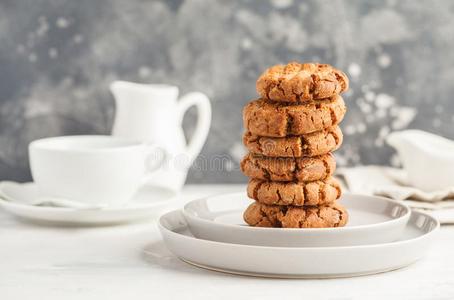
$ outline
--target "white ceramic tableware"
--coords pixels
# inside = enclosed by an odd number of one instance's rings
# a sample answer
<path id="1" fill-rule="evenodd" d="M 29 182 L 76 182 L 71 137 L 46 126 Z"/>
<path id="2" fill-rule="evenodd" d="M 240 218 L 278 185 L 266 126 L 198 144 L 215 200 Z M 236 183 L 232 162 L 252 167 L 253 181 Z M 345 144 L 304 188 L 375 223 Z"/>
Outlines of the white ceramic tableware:
<path id="1" fill-rule="evenodd" d="M 111 84 L 110 89 L 116 100 L 116 110 L 112 135 L 134 139 L 155 144 L 162 148 L 166 152 L 165 163 L 157 171 L 147 175 L 147 183 L 156 186 L 161 186 L 178 191 L 183 187 L 190 166 L 199 153 L 206 140 L 209 131 L 211 120 L 211 109 L 210 102 L 206 95 L 198 92 L 189 93 L 178 99 L 179 90 L 176 86 L 161 84 L 142 84 L 123 81 L 116 81 Z M 183 116 L 192 105 L 196 107 L 198 115 L 197 124 L 189 143 L 186 142 L 182 126 Z"/>
<path id="2" fill-rule="evenodd" d="M 443 190 L 454 186 L 454 142 L 441 136 L 418 130 L 404 130 L 406 131 L 395 132 L 391 133 L 386 139 L 387 143 L 396 149 L 400 159 L 407 174 L 409 182 L 412 186 L 425 191 L 430 191 Z"/>
<path id="3" fill-rule="evenodd" d="M 90 135 L 82 136 L 68 136 L 45 138 L 31 142 L 29 146 L 30 166 L 34 181 L 45 195 L 66 198 L 70 200 L 91 204 L 116 204 L 128 201 L 134 194 L 142 182 L 145 170 L 152 171 L 160 165 L 160 150 L 154 146 L 118 137 Z"/>
<path id="4" fill-rule="evenodd" d="M 175 208 L 178 204 L 177 198 L 177 193 L 171 190 L 159 187 L 143 186 L 130 201 L 122 205 L 93 208 L 79 208 L 39 206 L 33 205 L 35 199 L 41 197 L 45 197 L 35 183 L 20 183 L 4 181 L 0 183 L 0 206 L 7 211 L 16 216 L 34 221 L 50 223 L 54 225 L 104 225 L 117 224 L 150 218 L 152 219 L 157 217 L 164 212 Z"/>
<path id="5" fill-rule="evenodd" d="M 185 205 L 183 213 L 188 223 L 188 227 L 194 236 L 204 239 L 223 242 L 265 246 L 302 247 L 337 246 L 363 245 L 388 242 L 396 240 L 401 236 L 411 213 L 409 208 L 400 202 L 396 202 L 382 197 L 351 194 L 344 194 L 339 201 L 345 206 L 349 214 L 349 221 L 346 227 L 330 228 L 314 228 L 292 229 L 253 227 L 247 225 L 243 220 L 242 216 L 244 211 L 251 202 L 245 193 L 234 193 L 209 197 L 193 201 Z"/>
<path id="6" fill-rule="evenodd" d="M 177 210 L 163 215 L 160 219 L 158 225 L 166 245 L 170 251 L 181 259 L 191 264 L 213 270 L 236 274 L 255 276 L 286 278 L 325 278 L 357 276 L 378 273 L 392 270 L 407 266 L 424 256 L 434 240 L 434 234 L 439 227 L 438 221 L 429 215 L 414 211 L 399 241 L 381 244 L 337 247 L 309 247 L 305 248 L 256 246 L 217 242 L 195 238 L 189 232 L 187 223 L 181 211 Z"/>

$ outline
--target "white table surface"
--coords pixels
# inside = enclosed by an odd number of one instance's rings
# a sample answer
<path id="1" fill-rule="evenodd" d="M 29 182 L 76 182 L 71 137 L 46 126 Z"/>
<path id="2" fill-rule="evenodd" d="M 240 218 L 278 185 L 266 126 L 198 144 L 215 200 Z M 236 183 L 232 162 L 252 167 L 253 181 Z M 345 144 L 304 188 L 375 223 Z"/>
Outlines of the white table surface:
<path id="1" fill-rule="evenodd" d="M 267 279 L 236 276 L 200 269 L 181 262 L 166 250 L 154 221 L 118 226 L 90 228 L 61 228 L 25 223 L 0 210 L 0 299 L 56 299 L 60 300 L 81 299 L 215 299 L 287 299 L 291 296 L 296 299 L 454 299 L 454 226 L 441 227 L 438 239 L 425 259 L 404 269 L 377 275 L 343 279 L 315 280 L 301 280 Z M 245 190 L 243 185 L 190 185 L 184 188 L 181 203 L 206 195 Z M 145 256 L 144 249 L 154 254 Z"/>

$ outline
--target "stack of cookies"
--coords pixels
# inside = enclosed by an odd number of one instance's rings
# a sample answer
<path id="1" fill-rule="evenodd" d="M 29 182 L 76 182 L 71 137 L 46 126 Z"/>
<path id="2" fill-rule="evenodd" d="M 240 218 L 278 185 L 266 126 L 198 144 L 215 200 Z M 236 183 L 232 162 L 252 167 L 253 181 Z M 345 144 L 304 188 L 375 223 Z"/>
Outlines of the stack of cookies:
<path id="1" fill-rule="evenodd" d="M 286 65 L 277 65 L 266 70 L 257 81 L 257 90 L 261 98 L 248 103 L 243 110 L 243 118 L 246 131 L 243 141 L 249 152 L 241 161 L 241 171 L 250 178 L 247 190 L 248 196 L 255 200 L 244 213 L 244 219 L 250 226 L 296 228 L 339 227 L 347 223 L 348 215 L 344 207 L 335 201 L 341 196 L 341 189 L 337 180 L 332 177 L 336 165 L 332 152 L 339 148 L 342 142 L 342 133 L 338 125 L 342 120 L 346 112 L 346 106 L 340 94 L 348 89 L 348 79 L 343 72 L 327 64 L 309 63 L 302 64 L 293 62 Z"/>

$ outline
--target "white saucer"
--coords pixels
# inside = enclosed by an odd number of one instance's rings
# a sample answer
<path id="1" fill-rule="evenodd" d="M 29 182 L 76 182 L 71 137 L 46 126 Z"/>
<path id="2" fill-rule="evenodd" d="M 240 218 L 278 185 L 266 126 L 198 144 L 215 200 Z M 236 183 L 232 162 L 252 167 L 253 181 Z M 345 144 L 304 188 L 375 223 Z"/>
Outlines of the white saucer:
<path id="1" fill-rule="evenodd" d="M 299 247 L 311 247 L 344 246 L 375 244 L 395 241 L 400 237 L 410 216 L 410 208 L 400 202 L 393 201 L 382 197 L 348 194 L 343 195 L 340 201 L 347 209 L 349 214 L 349 221 L 346 227 L 330 228 L 315 228 L 293 229 L 250 227 L 243 220 L 243 213 L 247 206 L 251 204 L 251 200 L 243 193 L 234 193 L 215 196 L 193 201 L 185 205 L 183 212 L 191 232 L 195 237 L 210 240 L 222 242 L 262 246 Z"/>
<path id="2" fill-rule="evenodd" d="M 5 181 L 0 183 L 0 206 L 9 212 L 16 216 L 37 221 L 54 223 L 58 224 L 91 225 L 99 225 L 116 224 L 134 221 L 146 218 L 157 217 L 165 211 L 171 209 L 177 202 L 177 193 L 164 188 L 148 186 L 141 188 L 132 200 L 123 206 L 95 208 L 75 208 L 42 206 L 38 206 L 29 204 L 39 193 L 36 184 L 32 183 L 23 183 L 9 182 Z"/>
<path id="3" fill-rule="evenodd" d="M 255 246 L 217 242 L 195 238 L 190 234 L 187 223 L 181 211 L 177 210 L 163 215 L 160 219 L 158 225 L 166 245 L 171 252 L 181 259 L 191 264 L 205 268 L 235 274 L 269 277 L 288 278 L 320 278 L 347 277 L 378 273 L 392 270 L 407 266 L 421 258 L 425 255 L 434 238 L 434 233 L 440 228 L 437 220 L 426 214 L 418 212 L 413 212 L 400 240 L 395 242 L 373 245 L 334 247 L 310 247 L 304 248 Z"/>

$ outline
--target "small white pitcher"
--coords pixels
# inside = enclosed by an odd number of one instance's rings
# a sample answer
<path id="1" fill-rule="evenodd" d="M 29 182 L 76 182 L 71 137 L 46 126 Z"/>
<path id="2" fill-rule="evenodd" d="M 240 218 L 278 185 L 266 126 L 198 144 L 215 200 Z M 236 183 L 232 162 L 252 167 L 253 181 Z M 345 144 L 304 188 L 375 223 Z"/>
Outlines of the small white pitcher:
<path id="1" fill-rule="evenodd" d="M 116 100 L 116 110 L 112 135 L 150 142 L 163 148 L 165 156 L 165 162 L 160 169 L 151 174 L 147 174 L 146 182 L 153 185 L 165 187 L 175 191 L 179 191 L 183 187 L 189 168 L 202 149 L 208 134 L 211 122 L 211 107 L 210 102 L 206 95 L 198 92 L 190 92 L 178 100 L 179 89 L 175 86 L 160 84 L 142 84 L 123 81 L 116 81 L 111 84 L 110 89 Z M 198 118 L 196 128 L 191 140 L 187 143 L 183 132 L 182 123 L 184 115 L 191 106 L 196 106 L 198 114 Z"/>
<path id="2" fill-rule="evenodd" d="M 442 137 L 434 134 L 418 130 L 406 130 L 392 133 L 386 139 L 387 143 L 397 150 L 398 154 L 409 179 L 410 184 L 417 188 L 426 191 L 434 191 L 454 187 L 454 141 Z"/>

